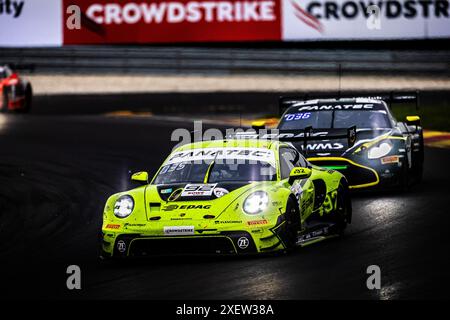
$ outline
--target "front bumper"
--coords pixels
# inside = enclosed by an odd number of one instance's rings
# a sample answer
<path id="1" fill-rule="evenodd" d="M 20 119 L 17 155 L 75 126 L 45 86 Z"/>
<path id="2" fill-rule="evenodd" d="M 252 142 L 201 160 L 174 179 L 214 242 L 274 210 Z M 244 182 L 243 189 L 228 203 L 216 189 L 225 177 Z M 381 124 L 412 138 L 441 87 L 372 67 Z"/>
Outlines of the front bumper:
<path id="1" fill-rule="evenodd" d="M 118 235 L 113 242 L 107 244 L 104 239 L 102 245 L 104 253 L 116 257 L 135 257 L 167 255 L 194 255 L 199 254 L 203 255 L 226 254 L 242 254 L 257 253 L 255 242 L 252 237 L 248 232 L 228 232 L 220 235 L 188 236 L 175 236 L 171 237 L 161 236 L 157 237 L 126 234 Z"/>
<path id="2" fill-rule="evenodd" d="M 393 163 L 382 163 L 381 159 L 360 159 L 340 157 L 316 157 L 307 159 L 313 164 L 322 167 L 335 170 L 341 172 L 347 179 L 349 183 L 350 189 L 359 189 L 374 188 L 393 187 L 398 186 L 401 182 L 403 171 L 402 169 L 403 165 L 402 156 L 398 156 L 400 161 Z"/>
<path id="3" fill-rule="evenodd" d="M 223 231 L 212 234 L 199 234 L 184 236 L 157 236 L 142 234 L 103 231 L 101 235 L 101 256 L 105 258 L 114 257 L 120 258 L 129 257 L 157 256 L 166 255 L 235 255 L 265 253 L 273 252 L 286 249 L 282 240 L 283 234 L 283 222 L 272 228 L 256 228 L 247 230 L 233 231 Z"/>

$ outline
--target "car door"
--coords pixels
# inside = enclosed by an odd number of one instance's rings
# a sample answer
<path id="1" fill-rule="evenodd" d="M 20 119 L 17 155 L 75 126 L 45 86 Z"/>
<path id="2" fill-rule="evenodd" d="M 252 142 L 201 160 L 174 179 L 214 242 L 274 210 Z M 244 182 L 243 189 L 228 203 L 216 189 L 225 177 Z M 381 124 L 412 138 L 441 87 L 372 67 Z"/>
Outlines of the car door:
<path id="1" fill-rule="evenodd" d="M 297 199 L 301 216 L 302 223 L 312 214 L 314 205 L 314 185 L 308 177 L 307 179 L 296 180 L 289 188 Z M 285 179 L 289 177 L 291 170 L 295 167 L 307 167 L 307 162 L 299 152 L 295 148 L 289 147 L 280 147 L 280 170 L 281 178 Z"/>

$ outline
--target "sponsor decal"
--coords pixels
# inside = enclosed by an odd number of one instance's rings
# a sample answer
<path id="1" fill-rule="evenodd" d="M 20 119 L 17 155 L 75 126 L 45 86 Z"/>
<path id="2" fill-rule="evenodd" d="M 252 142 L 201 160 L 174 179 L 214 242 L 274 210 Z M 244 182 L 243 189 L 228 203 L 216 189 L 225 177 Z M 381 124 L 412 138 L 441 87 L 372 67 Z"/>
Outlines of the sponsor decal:
<path id="1" fill-rule="evenodd" d="M 222 220 L 217 220 L 216 219 L 215 224 L 239 224 L 243 222 L 240 220 L 228 220 L 220 221 Z"/>
<path id="2" fill-rule="evenodd" d="M 167 226 L 163 228 L 164 234 L 165 235 L 193 235 L 194 233 L 194 226 Z"/>
<path id="3" fill-rule="evenodd" d="M 284 132 L 280 133 L 277 129 L 273 129 L 273 133 L 269 133 L 261 134 L 249 132 L 238 133 L 235 138 L 249 139 L 253 138 L 257 139 L 270 140 L 277 140 L 285 138 L 299 138 L 304 137 L 304 133 L 303 131 L 299 133 L 288 132 Z M 322 132 L 318 132 L 309 134 L 309 136 L 314 137 L 323 137 L 329 134 L 329 132 L 321 131 Z"/>
<path id="4" fill-rule="evenodd" d="M 199 161 L 223 159 L 263 161 L 274 163 L 275 161 L 275 156 L 273 151 L 265 148 L 248 148 L 239 147 L 235 148 L 213 148 L 195 149 L 176 152 L 171 155 L 164 165 L 183 162 Z"/>
<path id="5" fill-rule="evenodd" d="M 229 193 L 229 191 L 227 189 L 218 187 L 219 188 L 215 188 L 213 192 L 214 192 L 214 195 L 218 198 L 219 198 Z"/>
<path id="6" fill-rule="evenodd" d="M 341 150 L 345 148 L 345 147 L 342 143 L 338 143 L 336 142 L 334 143 L 311 143 L 307 144 L 306 149 L 309 151 L 332 150 Z M 304 147 L 302 144 L 301 149 L 304 149 Z"/>
<path id="7" fill-rule="evenodd" d="M 119 224 L 107 224 L 106 229 L 119 229 L 121 225 Z"/>
<path id="8" fill-rule="evenodd" d="M 332 104 L 328 105 L 314 105 L 302 106 L 297 110 L 300 111 L 322 111 L 341 110 L 373 110 L 374 108 L 374 104 L 345 104 L 339 105 Z"/>
<path id="9" fill-rule="evenodd" d="M 237 242 L 238 247 L 241 249 L 245 249 L 249 246 L 249 242 L 250 243 L 248 238 L 246 237 L 240 237 Z"/>
<path id="10" fill-rule="evenodd" d="M 171 188 L 167 188 L 169 189 L 161 189 L 161 194 L 167 194 L 172 192 L 174 190 Z"/>
<path id="11" fill-rule="evenodd" d="M 211 205 L 180 205 L 173 204 L 162 207 L 162 210 L 165 211 L 181 210 L 185 210 L 202 209 L 210 209 L 211 207 Z"/>
<path id="12" fill-rule="evenodd" d="M 129 24 L 129 25 L 141 23 L 150 24 L 159 24 L 163 23 L 176 24 L 185 22 L 190 23 L 197 23 L 201 22 L 208 23 L 220 22 L 263 21 L 274 21 L 276 18 L 274 14 L 275 1 L 265 0 L 267 1 L 210 1 L 162 2 L 132 2 L 120 4 L 119 3 L 93 4 L 88 7 L 86 11 L 87 17 L 99 24 Z"/>
<path id="13" fill-rule="evenodd" d="M 297 240 L 297 244 L 300 244 L 307 241 L 312 240 L 318 237 L 327 236 L 329 233 L 329 227 L 323 227 L 323 228 L 307 233 L 298 237 Z"/>
<path id="14" fill-rule="evenodd" d="M 260 225 L 264 225 L 268 224 L 268 221 L 265 219 L 261 220 L 248 221 L 247 224 L 250 226 Z"/>
<path id="15" fill-rule="evenodd" d="M 116 246 L 117 246 L 118 251 L 122 253 L 126 251 L 126 243 L 122 240 L 120 240 L 118 241 Z"/>
<path id="16" fill-rule="evenodd" d="M 399 163 L 400 159 L 400 157 L 398 156 L 386 156 L 388 157 L 381 158 L 381 162 L 382 164 L 386 164 Z"/>
<path id="17" fill-rule="evenodd" d="M 125 229 L 127 227 L 144 227 L 147 225 L 145 224 L 139 224 L 125 223 L 124 225 Z"/>
<path id="18" fill-rule="evenodd" d="M 206 196 L 211 196 L 213 192 L 213 191 L 217 184 L 190 184 L 186 185 L 181 194 L 182 197 L 187 197 Z"/>
<path id="19" fill-rule="evenodd" d="M 437 0 L 429 1 L 413 0 L 409 1 L 395 0 L 379 0 L 375 1 L 367 0 L 286 0 L 282 2 L 283 27 L 283 40 L 308 39 L 379 39 L 443 37 L 449 35 L 448 24 L 450 16 L 450 6 L 448 0 Z M 378 28 L 370 28 L 368 22 L 374 19 L 379 22 Z M 376 12 L 372 9 L 376 5 Z"/>
<path id="20" fill-rule="evenodd" d="M 80 6 L 83 18 L 81 30 L 64 30 L 64 44 L 111 43 L 187 42 L 198 41 L 212 41 L 281 40 L 281 0 L 184 0 L 180 1 L 162 0 L 82 0 L 63 0 L 65 8 L 72 3 Z"/>

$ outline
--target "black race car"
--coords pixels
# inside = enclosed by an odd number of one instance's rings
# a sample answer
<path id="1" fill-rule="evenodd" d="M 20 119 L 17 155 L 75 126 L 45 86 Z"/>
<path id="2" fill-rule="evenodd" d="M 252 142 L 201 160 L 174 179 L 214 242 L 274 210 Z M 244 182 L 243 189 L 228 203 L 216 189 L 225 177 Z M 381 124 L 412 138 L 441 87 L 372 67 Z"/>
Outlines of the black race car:
<path id="1" fill-rule="evenodd" d="M 408 116 L 404 122 L 397 121 L 393 116 L 386 102 L 396 102 L 417 101 L 417 95 L 392 95 L 384 97 L 375 97 L 303 100 L 299 98 L 280 98 L 280 107 L 285 110 L 277 127 L 280 140 L 292 139 L 294 145 L 303 152 L 311 163 L 323 167 L 340 171 L 346 176 L 352 189 L 383 187 L 399 187 L 406 190 L 412 180 L 421 180 L 423 172 L 424 154 L 423 135 L 419 116 Z M 305 138 L 300 142 L 295 142 L 295 136 Z M 349 127 L 353 127 L 353 132 L 345 133 Z M 351 139 L 347 139 L 350 133 Z"/>

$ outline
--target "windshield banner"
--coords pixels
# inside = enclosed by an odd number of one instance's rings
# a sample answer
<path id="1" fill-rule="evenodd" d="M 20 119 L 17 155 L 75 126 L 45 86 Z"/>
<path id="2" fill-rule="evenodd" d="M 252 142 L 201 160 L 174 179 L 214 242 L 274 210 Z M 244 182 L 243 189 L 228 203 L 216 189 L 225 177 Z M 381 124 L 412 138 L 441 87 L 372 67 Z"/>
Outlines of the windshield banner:
<path id="1" fill-rule="evenodd" d="M 216 160 L 229 160 L 260 161 L 267 162 L 271 164 L 275 164 L 275 156 L 273 151 L 263 148 L 252 148 L 232 147 L 230 148 L 214 148 L 194 149 L 176 152 L 170 155 L 164 164 L 165 165 L 184 162 L 198 162 Z"/>

